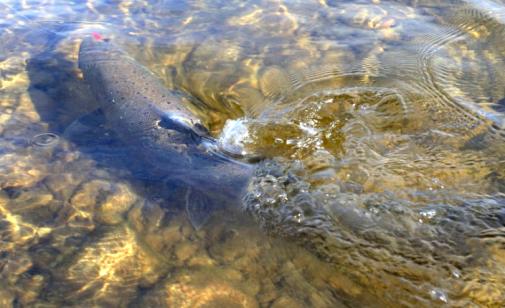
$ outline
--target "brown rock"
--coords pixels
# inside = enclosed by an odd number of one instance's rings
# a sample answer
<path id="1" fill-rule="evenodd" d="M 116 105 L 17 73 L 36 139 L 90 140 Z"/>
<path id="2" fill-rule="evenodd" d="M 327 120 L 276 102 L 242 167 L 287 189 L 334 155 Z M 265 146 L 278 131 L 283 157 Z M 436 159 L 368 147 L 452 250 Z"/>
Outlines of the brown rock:
<path id="1" fill-rule="evenodd" d="M 117 224 L 124 220 L 124 217 L 126 213 L 132 206 L 137 199 L 137 197 L 126 184 L 116 184 L 111 187 L 112 188 L 109 196 L 107 196 L 105 201 L 99 204 L 96 214 L 95 214 L 98 221 L 104 224 L 113 225 Z"/>
<path id="2" fill-rule="evenodd" d="M 195 255 L 195 253 L 198 249 L 199 248 L 197 243 L 188 241 L 184 241 L 179 244 L 175 247 L 175 256 L 176 256 L 178 260 L 183 262 Z"/>
<path id="3" fill-rule="evenodd" d="M 305 307 L 302 303 L 286 295 L 282 295 L 276 299 L 272 304 L 270 307 L 273 308 L 285 308 L 289 307 L 290 308 L 301 308 Z"/>

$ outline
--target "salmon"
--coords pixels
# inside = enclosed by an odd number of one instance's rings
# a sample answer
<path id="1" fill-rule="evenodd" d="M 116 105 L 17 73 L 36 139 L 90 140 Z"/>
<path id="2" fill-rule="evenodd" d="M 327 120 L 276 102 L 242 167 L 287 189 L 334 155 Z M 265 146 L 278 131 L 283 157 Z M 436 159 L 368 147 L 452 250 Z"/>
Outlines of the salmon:
<path id="1" fill-rule="evenodd" d="M 231 200 L 239 203 L 252 175 L 252 166 L 228 157 L 219 151 L 216 140 L 209 135 L 208 131 L 197 116 L 186 107 L 182 96 L 177 91 L 168 89 L 163 84 L 160 79 L 130 56 L 113 42 L 98 35 L 94 35 L 83 39 L 79 52 L 79 66 L 105 117 L 107 123 L 124 143 L 132 146 L 134 154 L 159 172 L 163 173 L 173 181 L 179 181 L 186 184 L 188 188 L 187 208 L 190 219 L 195 227 L 201 227 L 208 216 L 210 204 L 220 203 Z"/>

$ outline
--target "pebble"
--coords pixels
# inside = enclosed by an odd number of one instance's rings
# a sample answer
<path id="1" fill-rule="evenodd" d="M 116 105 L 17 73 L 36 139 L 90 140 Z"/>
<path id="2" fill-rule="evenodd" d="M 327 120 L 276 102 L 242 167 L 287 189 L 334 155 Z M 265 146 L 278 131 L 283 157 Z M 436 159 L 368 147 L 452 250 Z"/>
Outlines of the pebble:
<path id="1" fill-rule="evenodd" d="M 239 282 L 243 280 L 243 276 L 240 271 L 236 270 L 232 268 L 226 268 L 222 270 L 222 277 L 228 281 L 232 281 Z"/>
<path id="2" fill-rule="evenodd" d="M 261 285 L 259 279 L 259 275 L 257 275 L 253 276 L 255 272 L 248 272 L 247 275 L 252 277 L 246 280 L 242 283 L 244 292 L 252 296 L 256 296 L 257 297 L 261 289 Z M 241 272 L 241 277 L 245 277 L 245 276 L 244 274 L 243 276 Z"/>
<path id="3" fill-rule="evenodd" d="M 43 186 L 39 186 L 39 187 L 27 190 L 15 189 L 11 189 L 10 191 L 12 195 L 11 198 L 7 204 L 7 207 L 12 215 L 20 215 L 23 219 L 24 223 L 31 223 L 38 225 L 44 222 L 50 223 L 54 219 L 54 215 L 59 211 L 62 205 L 61 202 L 57 202 L 52 194 Z M 34 226 L 33 229 L 38 228 Z"/>
<path id="4" fill-rule="evenodd" d="M 101 306 L 124 306 L 137 296 L 137 291 L 139 286 L 149 287 L 156 283 L 170 268 L 160 266 L 160 262 L 137 242 L 136 235 L 130 228 L 119 226 L 109 230 L 97 238 L 91 238 L 88 243 L 75 257 L 69 265 L 63 264 L 61 268 L 54 269 L 54 274 L 59 296 L 63 296 L 70 303 L 86 306 L 91 304 Z"/>
<path id="5" fill-rule="evenodd" d="M 144 296 L 140 306 L 161 306 L 186 308 L 193 307 L 234 307 L 255 308 L 259 306 L 255 298 L 247 294 L 241 289 L 240 284 L 234 284 L 227 281 L 222 277 L 223 274 L 219 269 L 211 270 L 193 271 L 189 274 L 183 273 L 169 279 L 152 290 Z"/>
<path id="6" fill-rule="evenodd" d="M 22 277 L 21 275 L 25 273 L 32 268 L 33 263 L 30 258 L 26 255 L 17 255 L 15 256 L 11 256 L 3 266 L 1 270 L 0 275 L 4 280 L 5 282 L 9 282 L 10 284 L 14 284 Z"/>
<path id="7" fill-rule="evenodd" d="M 47 166 L 47 162 L 31 154 L 19 152 L 9 153 L 2 155 L 0 151 L 0 188 L 11 187 L 31 187 L 44 178 L 48 174 Z"/>
<path id="8" fill-rule="evenodd" d="M 261 281 L 261 289 L 258 295 L 258 297 L 260 301 L 261 306 L 267 306 L 277 298 L 279 297 L 278 293 L 278 289 L 269 278 L 266 278 Z"/>
<path id="9" fill-rule="evenodd" d="M 43 275 L 39 275 L 32 276 L 20 286 L 19 292 L 20 296 L 19 297 L 21 303 L 25 306 L 32 304 L 38 299 L 39 295 L 45 284 L 45 279 Z"/>
<path id="10" fill-rule="evenodd" d="M 181 229 L 181 226 L 177 224 L 170 224 L 169 226 L 165 228 L 161 231 L 163 238 L 165 242 L 174 244 L 179 242 L 182 241 L 185 237 Z"/>
<path id="11" fill-rule="evenodd" d="M 211 258 L 210 257 L 207 252 L 207 251 L 203 249 L 200 249 L 195 253 L 193 255 L 187 263 L 188 266 L 212 267 L 217 265 L 215 260 Z"/>
<path id="12" fill-rule="evenodd" d="M 13 294 L 9 290 L 5 289 L 4 288 L 1 284 L 0 286 L 0 307 L 6 308 L 10 308 L 14 307 L 14 302 L 15 298 Z"/>
<path id="13" fill-rule="evenodd" d="M 286 295 L 282 295 L 276 299 L 269 308 L 288 308 L 286 307 L 293 308 L 302 308 L 306 306 L 301 303 L 293 298 Z"/>
<path id="14" fill-rule="evenodd" d="M 183 262 L 187 260 L 193 256 L 198 249 L 199 248 L 197 244 L 193 242 L 187 241 L 183 242 L 182 242 L 175 247 L 175 256 L 176 256 L 178 260 Z"/>
<path id="15" fill-rule="evenodd" d="M 65 200 L 69 199 L 75 190 L 75 188 L 78 184 L 79 176 L 77 176 L 73 173 L 68 172 L 64 172 L 56 174 L 51 174 L 46 177 L 43 182 L 48 189 L 55 195 L 59 196 L 61 199 Z"/>
<path id="16" fill-rule="evenodd" d="M 243 257 L 246 259 L 244 263 L 252 263 L 247 260 L 254 260 L 260 254 L 261 246 L 260 242 L 263 240 L 258 230 L 254 228 L 241 228 L 239 232 L 232 228 L 223 228 L 216 239 L 214 240 L 212 245 L 209 249 L 210 255 L 217 260 L 222 263 L 228 264 L 236 261 Z"/>
<path id="17" fill-rule="evenodd" d="M 99 204 L 96 213 L 96 217 L 98 222 L 109 225 L 115 225 L 123 221 L 126 213 L 133 205 L 136 202 L 137 198 L 136 194 L 134 193 L 128 185 L 120 183 L 121 184 L 114 184 L 111 188 L 110 195 L 106 197 L 105 201 Z"/>
<path id="18" fill-rule="evenodd" d="M 136 215 L 135 213 L 143 212 L 145 220 L 143 222 L 144 226 L 140 227 L 141 229 L 140 235 L 145 243 L 154 251 L 168 258 L 174 257 L 178 262 L 185 262 L 195 254 L 199 247 L 198 240 L 189 233 L 189 229 L 185 227 L 185 219 L 184 215 L 179 215 L 172 217 L 168 223 L 166 222 L 165 213 L 159 206 L 155 205 L 150 209 L 139 210 L 139 207 L 135 207 L 130 213 L 130 218 Z"/>
<path id="19" fill-rule="evenodd" d="M 156 203 L 145 200 L 144 202 L 136 204 L 128 213 L 128 221 L 133 227 L 135 231 L 141 234 L 146 234 L 150 232 L 158 232 L 160 228 L 163 217 L 164 218 L 165 214 L 162 208 Z"/>

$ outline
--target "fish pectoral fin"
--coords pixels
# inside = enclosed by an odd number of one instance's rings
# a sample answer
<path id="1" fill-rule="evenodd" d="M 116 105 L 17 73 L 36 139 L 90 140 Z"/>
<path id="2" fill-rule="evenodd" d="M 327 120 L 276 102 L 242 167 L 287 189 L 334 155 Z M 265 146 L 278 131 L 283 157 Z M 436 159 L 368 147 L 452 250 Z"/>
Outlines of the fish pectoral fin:
<path id="1" fill-rule="evenodd" d="M 211 216 L 214 209 L 213 205 L 209 197 L 205 194 L 199 191 L 192 188 L 187 188 L 186 196 L 185 200 L 186 204 L 186 212 L 188 219 L 194 228 L 197 230 L 201 229 L 207 222 Z"/>
<path id="2" fill-rule="evenodd" d="M 113 136 L 112 131 L 107 129 L 105 116 L 101 109 L 97 109 L 92 112 L 84 115 L 78 118 L 65 128 L 63 135 L 66 139 L 80 144 L 93 143 L 105 143 L 110 141 Z"/>

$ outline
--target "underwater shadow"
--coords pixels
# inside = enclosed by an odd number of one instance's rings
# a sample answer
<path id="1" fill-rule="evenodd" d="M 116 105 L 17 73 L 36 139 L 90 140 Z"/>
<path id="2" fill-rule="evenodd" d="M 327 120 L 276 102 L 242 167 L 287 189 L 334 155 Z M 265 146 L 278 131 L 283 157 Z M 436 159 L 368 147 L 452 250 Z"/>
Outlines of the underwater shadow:
<path id="1" fill-rule="evenodd" d="M 47 123 L 48 131 L 59 137 L 60 143 L 68 146 L 62 146 L 57 148 L 67 152 L 69 146 L 88 158 L 96 163 L 96 167 L 107 171 L 111 178 L 126 181 L 136 193 L 148 203 L 154 200 L 158 203 L 169 204 L 171 208 L 163 207 L 169 212 L 182 210 L 180 197 L 184 194 L 184 187 L 169 179 L 154 174 L 152 168 L 132 156 L 127 144 L 120 141 L 112 130 L 107 128 L 103 114 L 97 110 L 98 106 L 94 95 L 82 77 L 76 61 L 72 61 L 67 54 L 57 51 L 57 46 L 62 43 L 62 38 L 54 34 L 42 52 L 32 55 L 27 64 L 27 71 L 30 82 L 28 91 L 35 108 L 43 122 Z"/>

